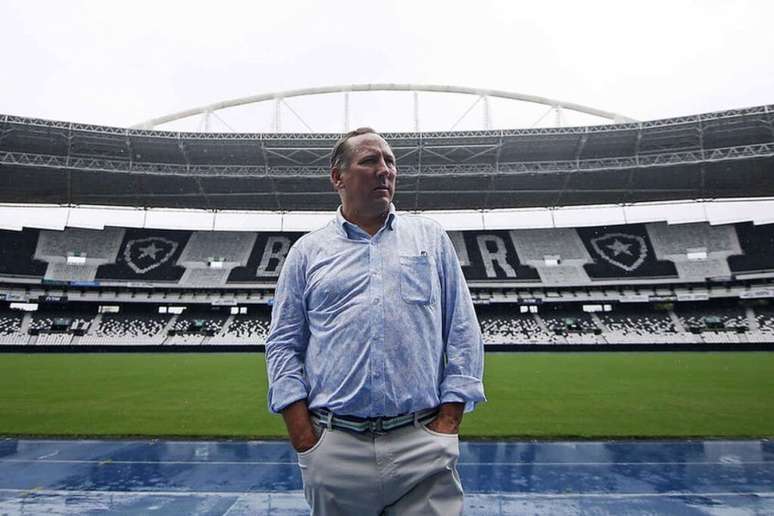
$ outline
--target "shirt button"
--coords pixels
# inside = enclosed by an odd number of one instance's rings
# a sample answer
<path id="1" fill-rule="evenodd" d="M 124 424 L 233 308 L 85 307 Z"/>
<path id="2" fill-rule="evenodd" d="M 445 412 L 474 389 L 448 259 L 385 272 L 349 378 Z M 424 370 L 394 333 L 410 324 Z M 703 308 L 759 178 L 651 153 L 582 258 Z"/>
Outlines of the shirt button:
<path id="1" fill-rule="evenodd" d="M 380 298 L 376 297 L 378 298 L 374 298 L 372 302 L 374 305 L 378 305 L 380 302 Z"/>

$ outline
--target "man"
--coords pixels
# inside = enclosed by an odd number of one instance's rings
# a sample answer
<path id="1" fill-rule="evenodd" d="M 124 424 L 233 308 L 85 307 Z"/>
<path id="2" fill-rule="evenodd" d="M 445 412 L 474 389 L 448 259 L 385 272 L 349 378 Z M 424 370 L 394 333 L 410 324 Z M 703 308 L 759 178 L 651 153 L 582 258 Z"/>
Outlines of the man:
<path id="1" fill-rule="evenodd" d="M 302 472 L 305 495 L 314 515 L 454 515 L 462 512 L 462 489 L 456 465 L 459 454 L 458 429 L 464 412 L 483 400 L 483 343 L 467 287 L 450 240 L 438 224 L 421 216 L 397 215 L 392 204 L 397 173 L 395 156 L 386 141 L 369 127 L 347 133 L 334 147 L 331 160 L 331 180 L 342 202 L 333 222 L 303 237 L 290 249 L 278 282 L 266 350 L 270 384 L 269 409 L 282 414 Z"/>

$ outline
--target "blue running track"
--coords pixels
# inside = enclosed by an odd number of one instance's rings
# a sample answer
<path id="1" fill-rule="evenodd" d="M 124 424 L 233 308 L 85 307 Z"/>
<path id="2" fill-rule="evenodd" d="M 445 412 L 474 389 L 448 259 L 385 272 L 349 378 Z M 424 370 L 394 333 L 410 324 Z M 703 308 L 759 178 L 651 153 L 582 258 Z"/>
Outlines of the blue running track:
<path id="1" fill-rule="evenodd" d="M 609 515 L 643 514 L 718 515 L 774 515 L 774 441 L 752 441 L 475 442 L 463 441 L 459 468 L 466 491 L 466 515 L 546 514 L 556 516 L 582 514 Z M 286 442 L 71 441 L 2 439 L 0 443 L 0 515 L 76 514 L 167 515 L 307 515 L 295 454 Z"/>

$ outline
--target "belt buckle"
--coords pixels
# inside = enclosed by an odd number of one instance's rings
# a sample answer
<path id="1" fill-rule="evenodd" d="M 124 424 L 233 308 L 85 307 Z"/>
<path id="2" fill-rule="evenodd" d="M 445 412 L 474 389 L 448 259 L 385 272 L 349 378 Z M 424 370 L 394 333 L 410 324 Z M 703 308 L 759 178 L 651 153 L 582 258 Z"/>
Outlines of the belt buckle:
<path id="1" fill-rule="evenodd" d="M 373 434 L 380 434 L 384 433 L 383 426 L 383 417 L 379 417 L 377 418 L 368 420 L 368 430 Z"/>

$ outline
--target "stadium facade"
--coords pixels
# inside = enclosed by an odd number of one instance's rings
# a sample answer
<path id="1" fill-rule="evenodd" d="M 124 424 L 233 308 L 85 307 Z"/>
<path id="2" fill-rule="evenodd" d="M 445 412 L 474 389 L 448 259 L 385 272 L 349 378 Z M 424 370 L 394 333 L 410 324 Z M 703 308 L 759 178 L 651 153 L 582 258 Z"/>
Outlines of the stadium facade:
<path id="1" fill-rule="evenodd" d="M 626 342 L 632 333 L 659 342 L 643 328 L 663 328 L 667 341 L 699 334 L 692 342 L 708 342 L 704 331 L 713 330 L 720 342 L 774 342 L 771 300 L 774 290 L 774 105 L 646 122 L 559 128 L 387 134 L 398 158 L 399 186 L 394 202 L 400 211 L 420 211 L 440 221 L 449 231 L 473 295 L 495 342 Z M 191 133 L 93 126 L 0 115 L 0 335 L 5 344 L 56 343 L 247 343 L 265 335 L 267 310 L 284 257 L 295 240 L 329 218 L 338 201 L 328 182 L 327 160 L 337 134 L 255 134 Z M 134 306 L 135 317 L 97 314 L 97 306 Z M 39 303 L 40 313 L 21 315 L 9 309 L 11 303 Z M 186 316 L 156 314 L 172 305 L 197 307 Z M 580 311 L 581 303 L 602 307 L 602 316 Z M 709 314 L 701 315 L 701 304 L 715 299 Z M 253 322 L 242 308 L 252 306 Z M 654 303 L 665 309 L 654 315 Z"/>

